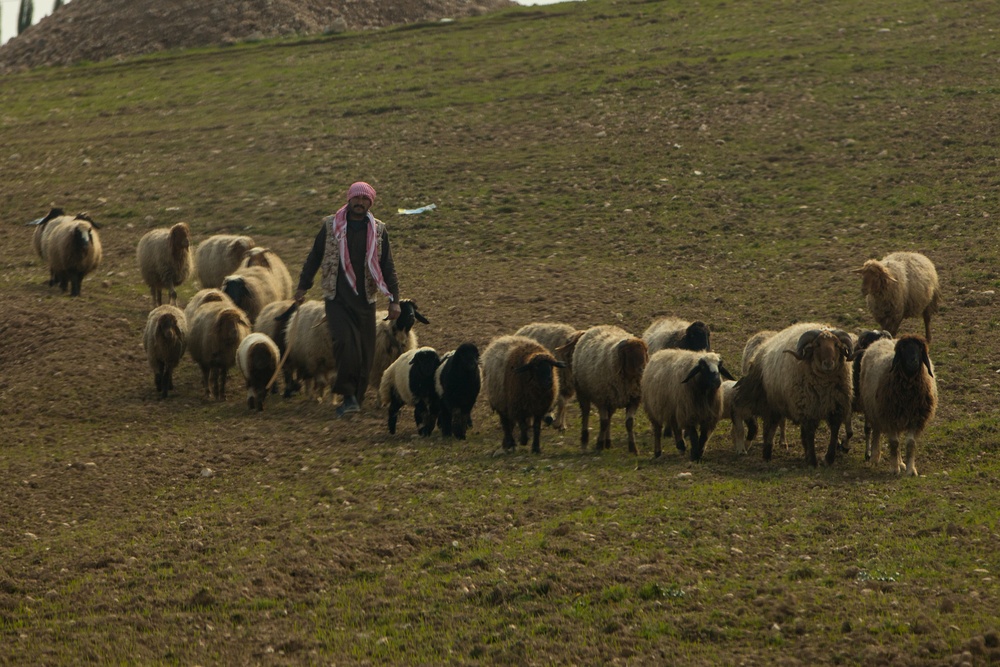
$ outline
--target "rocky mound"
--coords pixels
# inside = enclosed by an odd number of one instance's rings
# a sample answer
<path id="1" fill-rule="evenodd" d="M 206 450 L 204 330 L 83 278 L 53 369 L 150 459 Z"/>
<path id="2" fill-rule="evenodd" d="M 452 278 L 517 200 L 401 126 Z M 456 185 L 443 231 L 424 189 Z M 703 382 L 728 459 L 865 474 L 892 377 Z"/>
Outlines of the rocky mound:
<path id="1" fill-rule="evenodd" d="M 133 56 L 164 50 L 226 44 L 247 40 L 281 36 L 315 34 L 332 31 L 373 29 L 392 25 L 469 16 L 516 5 L 512 0 L 171 0 L 74 0 L 0 47 L 0 71 L 11 71 L 47 65 L 61 65 Z"/>

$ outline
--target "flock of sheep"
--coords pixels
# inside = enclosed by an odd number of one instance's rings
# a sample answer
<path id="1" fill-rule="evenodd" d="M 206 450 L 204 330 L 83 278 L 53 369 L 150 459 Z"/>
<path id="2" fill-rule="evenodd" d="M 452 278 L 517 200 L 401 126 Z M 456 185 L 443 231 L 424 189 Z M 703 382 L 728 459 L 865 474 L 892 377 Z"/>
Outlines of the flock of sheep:
<path id="1" fill-rule="evenodd" d="M 769 461 L 778 429 L 785 446 L 785 420 L 799 424 L 807 464 L 818 466 L 814 435 L 823 420 L 831 433 L 824 461 L 833 465 L 838 450 L 847 451 L 852 436 L 852 413 L 862 413 L 865 427 L 865 458 L 880 459 L 880 435 L 886 435 L 897 474 L 904 466 L 899 440 L 905 443 L 905 472 L 916 476 L 915 445 L 937 409 L 937 387 L 929 354 L 930 324 L 940 301 L 937 272 L 928 258 L 917 253 L 897 252 L 858 268 L 869 310 L 881 328 L 856 335 L 821 323 L 798 323 L 780 331 L 761 331 L 750 337 L 744 348 L 739 382 L 711 349 L 709 327 L 669 317 L 656 319 L 639 338 L 616 326 L 601 325 L 579 330 L 568 324 L 535 322 L 492 340 L 482 353 L 470 342 L 441 355 L 432 347 L 419 347 L 413 324 L 427 321 L 412 300 L 401 301 L 402 315 L 393 322 L 378 313 L 376 352 L 370 383 L 388 412 L 388 431 L 395 433 L 401 408 L 412 405 L 418 432 L 426 437 L 437 427 L 443 435 L 464 439 L 481 387 L 502 425 L 504 449 L 527 445 L 530 426 L 533 452 L 539 453 L 542 423 L 565 430 L 567 402 L 575 395 L 581 411 L 581 447 L 588 448 L 590 408 L 595 407 L 599 416 L 598 450 L 611 447 L 611 418 L 623 408 L 629 452 L 637 453 L 634 416 L 641 405 L 652 426 L 654 456 L 660 457 L 662 437 L 672 437 L 678 449 L 697 462 L 720 418 L 731 420 L 733 447 L 744 452 L 763 422 L 763 457 Z M 153 302 L 142 337 L 158 394 L 165 398 L 173 388 L 172 373 L 187 352 L 200 367 L 206 396 L 224 401 L 229 370 L 236 365 L 246 381 L 248 408 L 261 410 L 281 371 L 286 398 L 299 389 L 322 399 L 335 381 L 336 367 L 322 301 L 294 305 L 292 277 L 275 252 L 257 246 L 249 236 L 217 235 L 205 239 L 193 253 L 186 223 L 147 232 L 139 241 L 136 258 Z M 98 267 L 102 256 L 97 224 L 84 215 L 69 216 L 57 208 L 35 222 L 34 249 L 49 266 L 50 282 L 78 296 L 84 276 Z M 176 288 L 196 274 L 202 286 L 181 311 L 176 304 Z M 926 335 L 896 336 L 904 318 L 923 317 Z"/>

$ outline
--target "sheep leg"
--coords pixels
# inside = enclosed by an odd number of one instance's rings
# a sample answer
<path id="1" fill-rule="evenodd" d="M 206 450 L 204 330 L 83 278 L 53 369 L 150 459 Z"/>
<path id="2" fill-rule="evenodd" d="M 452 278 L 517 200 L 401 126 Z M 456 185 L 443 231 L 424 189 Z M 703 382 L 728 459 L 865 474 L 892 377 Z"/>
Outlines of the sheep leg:
<path id="1" fill-rule="evenodd" d="M 763 418 L 764 424 L 764 428 L 762 444 L 762 453 L 764 461 L 770 461 L 772 457 L 773 443 L 774 437 L 779 425 L 783 423 L 783 418 L 772 415 L 768 415 Z"/>
<path id="2" fill-rule="evenodd" d="M 633 403 L 629 404 L 626 408 L 626 418 L 625 423 L 627 434 L 629 452 L 638 456 L 639 452 L 637 446 L 634 429 L 635 420 L 634 416 L 639 406 L 639 401 L 637 400 Z"/>
<path id="3" fill-rule="evenodd" d="M 818 467 L 818 462 L 815 449 L 815 436 L 818 425 L 818 420 L 807 419 L 802 421 L 801 428 L 801 438 L 807 464 L 815 468 Z"/>
<path id="4" fill-rule="evenodd" d="M 610 449 L 610 439 L 611 421 L 614 411 L 608 408 L 599 408 L 598 410 L 600 421 L 600 428 L 597 449 Z"/>
<path id="5" fill-rule="evenodd" d="M 879 465 L 881 458 L 881 448 L 880 444 L 881 432 L 878 428 L 872 428 L 871 443 L 871 449 L 873 450 L 874 460 L 874 465 Z"/>
<path id="6" fill-rule="evenodd" d="M 864 421 L 864 425 L 863 427 L 865 443 L 864 460 L 869 461 L 872 455 L 872 429 L 868 422 L 866 417 Z"/>
<path id="7" fill-rule="evenodd" d="M 210 367 L 203 365 L 200 366 L 202 373 L 203 390 L 207 398 L 212 398 L 212 395 L 210 385 Z"/>
<path id="8" fill-rule="evenodd" d="M 424 409 L 419 430 L 419 434 L 426 437 L 432 434 L 436 420 L 437 412 L 432 406 L 425 406 L 422 401 L 417 407 L 423 406 Z"/>
<path id="9" fill-rule="evenodd" d="M 451 420 L 449 433 L 453 434 L 458 440 L 465 440 L 467 429 L 471 424 L 471 419 L 459 408 L 453 408 L 451 415 Z"/>
<path id="10" fill-rule="evenodd" d="M 502 445 L 505 450 L 513 450 L 515 447 L 515 443 L 513 435 L 513 423 L 511 419 L 505 415 L 501 415 L 500 418 L 504 434 Z"/>
<path id="11" fill-rule="evenodd" d="M 687 428 L 686 431 L 686 435 L 691 444 L 690 451 L 690 459 L 692 462 L 696 462 L 700 460 L 702 451 L 702 443 L 700 438 L 697 423 Z"/>
<path id="12" fill-rule="evenodd" d="M 428 413 L 428 409 L 424 401 L 421 399 L 416 402 L 414 406 L 414 421 L 420 435 L 424 435 L 423 430 L 424 422 Z"/>
<path id="13" fill-rule="evenodd" d="M 536 454 L 540 454 L 540 436 L 543 419 L 537 416 L 533 418 L 532 429 L 532 453 Z"/>
<path id="14" fill-rule="evenodd" d="M 662 424 L 654 419 L 650 418 L 652 430 L 654 453 L 654 458 L 659 458 L 662 453 Z"/>
<path id="15" fill-rule="evenodd" d="M 782 444 L 787 452 L 789 449 L 789 445 L 786 434 L 786 420 L 782 418 L 779 425 L 780 433 L 780 444 Z"/>
<path id="16" fill-rule="evenodd" d="M 928 344 L 932 343 L 931 342 L 931 336 L 930 323 L 932 315 L 931 311 L 929 306 L 923 313 L 923 318 L 925 326 L 925 337 Z"/>
<path id="17" fill-rule="evenodd" d="M 79 296 L 81 293 L 81 287 L 83 276 L 80 272 L 76 271 L 70 272 L 70 289 L 71 287 L 70 296 Z"/>
<path id="18" fill-rule="evenodd" d="M 827 421 L 830 432 L 830 439 L 825 459 L 826 465 L 831 467 L 834 463 L 839 442 L 839 436 L 841 424 L 841 418 L 839 414 L 835 414 L 828 416 Z"/>
<path id="19" fill-rule="evenodd" d="M 579 402 L 581 414 L 581 448 L 586 450 L 588 446 L 589 436 L 590 401 L 579 396 Z"/>
<path id="20" fill-rule="evenodd" d="M 452 425 L 455 419 L 455 411 L 451 409 L 447 406 L 443 405 L 437 419 L 438 427 L 443 437 L 451 437 L 452 433 Z"/>
<path id="21" fill-rule="evenodd" d="M 560 395 L 557 399 L 556 406 L 556 411 L 554 417 L 554 423 L 556 428 L 561 432 L 566 430 L 567 426 L 566 412 L 567 400 L 565 396 Z"/>
<path id="22" fill-rule="evenodd" d="M 175 286 L 171 285 L 169 289 L 169 305 L 173 305 L 176 306 L 177 300 L 177 294 Z"/>
<path id="23" fill-rule="evenodd" d="M 519 444 L 522 446 L 527 446 L 528 440 L 529 422 L 527 417 L 518 420 L 519 436 Z"/>
<path id="24" fill-rule="evenodd" d="M 898 474 L 901 472 L 902 464 L 899 448 L 899 437 L 898 433 L 893 433 L 888 435 L 889 449 L 890 456 L 896 472 Z"/>
<path id="25" fill-rule="evenodd" d="M 670 419 L 666 424 L 665 432 L 668 428 L 674 438 L 676 447 L 680 453 L 684 453 L 686 450 L 686 445 L 683 439 L 683 433 L 681 428 L 677 425 L 675 419 Z"/>
<path id="26" fill-rule="evenodd" d="M 160 291 L 155 287 L 150 287 L 151 301 L 154 307 L 162 305 Z"/>
<path id="27" fill-rule="evenodd" d="M 388 430 L 390 434 L 395 434 L 399 412 L 404 404 L 394 391 L 391 396 L 388 414 Z"/>
<path id="28" fill-rule="evenodd" d="M 844 438 L 838 444 L 838 450 L 844 453 L 848 453 L 850 450 L 850 442 L 853 437 L 852 415 L 849 410 L 844 422 Z"/>
<path id="29" fill-rule="evenodd" d="M 916 445 L 914 432 L 911 431 L 906 433 L 905 443 L 906 447 L 906 472 L 908 476 L 918 476 L 917 469 L 915 463 L 915 451 Z"/>

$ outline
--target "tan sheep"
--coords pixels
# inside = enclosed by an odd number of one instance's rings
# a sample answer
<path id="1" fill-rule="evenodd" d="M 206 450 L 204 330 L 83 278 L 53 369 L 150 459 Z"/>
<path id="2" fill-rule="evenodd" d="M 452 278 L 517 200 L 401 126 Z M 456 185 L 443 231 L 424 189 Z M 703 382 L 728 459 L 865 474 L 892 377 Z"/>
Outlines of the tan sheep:
<path id="1" fill-rule="evenodd" d="M 73 216 L 63 216 L 49 221 L 43 234 L 42 245 L 42 255 L 47 258 L 51 277 L 50 286 L 57 282 L 64 293 L 69 284 L 71 296 L 80 296 L 82 280 L 85 276 L 98 268 L 102 259 L 102 245 L 97 231 L 101 226 L 84 214 Z"/>
<path id="2" fill-rule="evenodd" d="M 172 305 L 162 305 L 155 308 L 149 313 L 144 331 L 143 341 L 148 361 L 153 372 L 155 387 L 161 398 L 167 398 L 168 392 L 174 389 L 173 380 L 173 372 L 183 357 L 186 348 L 188 332 L 187 320 L 182 310 Z"/>
<path id="3" fill-rule="evenodd" d="M 616 410 L 622 408 L 626 410 L 625 424 L 628 436 L 628 448 L 630 453 L 638 454 L 634 432 L 634 415 L 641 402 L 641 379 L 648 360 L 647 346 L 643 340 L 615 326 L 601 325 L 585 330 L 578 339 L 572 356 L 573 374 L 577 398 L 581 413 L 581 447 L 587 449 L 589 437 L 589 413 L 592 404 L 597 407 L 600 420 L 600 430 L 595 449 L 610 449 L 611 418 Z"/>
<path id="4" fill-rule="evenodd" d="M 208 288 L 200 290 L 193 295 L 184 308 L 184 312 L 185 316 L 190 323 L 196 310 L 202 305 L 206 303 L 217 302 L 223 302 L 229 305 L 235 306 L 230 298 L 218 288 Z"/>
<path id="5" fill-rule="evenodd" d="M 566 367 L 559 370 L 559 382 L 560 390 L 556 402 L 554 415 L 546 419 L 560 431 L 564 431 L 567 427 L 567 404 L 574 395 L 575 390 L 572 372 L 572 355 L 575 342 L 583 332 L 568 324 L 544 322 L 534 322 L 521 327 L 515 334 L 531 338 L 541 343 L 559 360 L 566 363 Z"/>
<path id="6" fill-rule="evenodd" d="M 333 342 L 325 318 L 325 303 L 321 300 L 310 300 L 301 304 L 288 321 L 286 332 L 287 356 L 285 364 L 305 387 L 306 393 L 320 401 L 324 399 L 326 391 L 334 386 L 337 375 L 337 366 L 333 349 Z"/>
<path id="7" fill-rule="evenodd" d="M 285 264 L 275 252 L 267 248 L 255 247 L 248 250 L 244 259 L 241 263 L 240 267 L 260 266 L 269 270 L 274 276 L 278 295 L 281 300 L 291 299 L 293 295 L 293 284 L 291 276 Z"/>
<path id="8" fill-rule="evenodd" d="M 281 279 L 268 269 L 262 266 L 239 267 L 236 272 L 226 277 L 223 282 L 222 291 L 228 295 L 235 305 L 243 310 L 247 315 L 251 323 L 255 322 L 261 310 L 272 302 L 289 298 L 291 294 L 285 294 L 281 285 Z"/>
<path id="9" fill-rule="evenodd" d="M 932 261 L 922 254 L 910 252 L 896 252 L 885 256 L 882 260 L 868 260 L 861 268 L 853 271 L 862 275 L 862 293 L 866 298 L 866 303 L 874 318 L 882 328 L 888 331 L 895 337 L 903 320 L 907 318 L 922 316 L 925 326 L 925 335 L 927 342 L 931 342 L 930 322 L 933 315 L 937 313 L 940 299 L 940 287 L 937 273 Z"/>
<path id="10" fill-rule="evenodd" d="M 888 339 L 877 340 L 866 349 L 861 365 L 860 388 L 866 421 L 866 431 L 871 430 L 870 442 L 875 454 L 875 464 L 879 464 L 881 453 L 879 440 L 882 433 L 886 433 L 890 448 L 890 455 L 897 474 L 901 472 L 903 464 L 899 449 L 900 437 L 904 438 L 906 449 L 906 474 L 912 476 L 918 476 L 915 460 L 916 440 L 923 432 L 935 414 L 938 401 L 937 387 L 926 341 L 919 336 L 907 335 L 896 340 Z"/>
<path id="11" fill-rule="evenodd" d="M 193 262 L 190 244 L 190 230 L 187 223 L 180 222 L 167 229 L 153 229 L 142 236 L 137 246 L 137 258 L 141 275 L 145 283 L 149 286 L 153 305 L 158 306 L 163 304 L 162 291 L 167 290 L 170 305 L 176 305 L 177 296 L 176 287 L 182 284 L 192 272 Z"/>
<path id="12" fill-rule="evenodd" d="M 225 401 L 225 390 L 228 372 L 236 363 L 236 356 L 240 343 L 251 331 L 251 325 L 243 311 L 224 301 L 203 303 L 194 313 L 189 325 L 188 349 L 192 358 L 199 366 L 202 372 L 203 386 L 207 397 Z"/>
<path id="13" fill-rule="evenodd" d="M 221 288 L 224 279 L 238 268 L 245 258 L 248 251 L 255 246 L 254 239 L 248 236 L 220 234 L 211 236 L 200 243 L 195 252 L 195 263 L 197 275 L 202 288 Z"/>
<path id="14" fill-rule="evenodd" d="M 529 420 L 532 428 L 532 453 L 540 453 L 540 429 L 545 415 L 549 412 L 559 392 L 559 379 L 554 369 L 564 367 L 564 362 L 559 361 L 540 343 L 524 336 L 506 335 L 494 339 L 487 347 L 482 356 L 483 374 L 487 398 L 491 408 L 498 413 L 504 433 L 502 445 L 505 450 L 515 449 L 514 426 L 519 428 L 521 446 L 527 445 Z"/>
<path id="15" fill-rule="evenodd" d="M 280 359 L 280 354 L 276 343 L 264 333 L 254 332 L 243 338 L 237 350 L 236 360 L 238 368 L 246 381 L 247 393 L 247 407 L 252 410 L 262 411 L 268 391 L 267 386 L 277 369 Z"/>

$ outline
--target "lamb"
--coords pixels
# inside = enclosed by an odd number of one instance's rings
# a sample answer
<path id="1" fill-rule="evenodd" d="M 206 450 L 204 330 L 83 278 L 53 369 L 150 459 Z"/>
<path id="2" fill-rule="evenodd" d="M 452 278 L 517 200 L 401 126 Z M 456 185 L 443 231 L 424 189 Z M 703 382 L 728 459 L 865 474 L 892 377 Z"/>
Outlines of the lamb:
<path id="1" fill-rule="evenodd" d="M 162 305 L 153 309 L 148 315 L 143 336 L 143 342 L 149 364 L 153 372 L 156 390 L 161 398 L 168 398 L 168 392 L 174 389 L 172 377 L 174 370 L 182 359 L 186 349 L 188 332 L 188 325 L 183 311 L 173 305 Z"/>
<path id="2" fill-rule="evenodd" d="M 661 456 L 661 435 L 664 426 L 669 427 L 679 451 L 685 452 L 685 443 L 682 434 L 686 434 L 690 443 L 690 461 L 700 461 L 707 441 L 723 413 L 722 379 L 735 380 L 723 364 L 720 356 L 715 353 L 674 349 L 664 349 L 650 356 L 641 380 L 642 400 L 643 407 L 651 423 L 654 443 L 654 458 Z"/>
<path id="3" fill-rule="evenodd" d="M 925 337 L 929 345 L 931 341 L 930 321 L 933 315 L 937 313 L 940 297 L 940 288 L 936 270 L 932 262 L 923 254 L 908 252 L 896 252 L 885 256 L 881 261 L 872 259 L 865 262 L 861 268 L 853 271 L 862 275 L 862 293 L 866 298 L 866 303 L 874 318 L 882 328 L 896 337 L 903 319 L 922 315 L 925 326 Z"/>
<path id="4" fill-rule="evenodd" d="M 782 419 L 790 419 L 801 426 L 801 436 L 807 463 L 815 468 L 818 464 L 815 449 L 815 433 L 820 421 L 825 420 L 830 428 L 830 440 L 825 459 L 828 466 L 834 463 L 840 426 L 849 415 L 852 398 L 852 374 L 853 344 L 849 333 L 818 323 L 798 323 L 778 332 L 760 344 L 745 375 L 736 383 L 734 402 L 737 410 L 764 418 L 763 458 L 770 461 L 774 435 Z"/>
<path id="5" fill-rule="evenodd" d="M 374 354 L 369 376 L 370 380 L 369 385 L 378 393 L 383 373 L 402 353 L 418 348 L 418 340 L 416 332 L 412 330 L 416 320 L 428 325 L 430 323 L 419 311 L 416 303 L 408 299 L 401 299 L 399 303 L 402 312 L 396 320 L 388 320 L 388 311 L 376 311 L 376 336 Z"/>
<path id="6" fill-rule="evenodd" d="M 248 251 L 256 245 L 252 237 L 239 235 L 214 235 L 200 243 L 195 253 L 195 263 L 197 275 L 203 288 L 220 288 L 225 277 L 235 272 L 243 261 Z"/>
<path id="7" fill-rule="evenodd" d="M 288 348 L 287 339 L 287 327 L 290 319 L 298 307 L 292 299 L 273 302 L 262 309 L 253 327 L 253 331 L 266 334 L 275 342 L 281 355 L 284 356 Z M 284 397 L 288 398 L 302 387 L 294 378 L 294 370 L 286 363 L 282 368 L 284 383 Z M 277 384 L 271 390 L 277 393 Z"/>
<path id="8" fill-rule="evenodd" d="M 203 387 L 208 398 L 225 400 L 225 390 L 228 372 L 236 363 L 237 351 L 241 342 L 251 331 L 251 325 L 243 311 L 222 301 L 204 303 L 195 311 L 189 325 L 188 350 L 192 358 L 199 366 L 202 372 Z"/>
<path id="9" fill-rule="evenodd" d="M 284 293 L 280 278 L 269 269 L 262 266 L 239 267 L 235 273 L 228 276 L 223 280 L 222 291 L 228 295 L 236 306 L 242 309 L 247 315 L 251 323 L 255 322 L 261 310 L 267 305 L 275 301 L 290 298 L 291 294 Z"/>
<path id="10" fill-rule="evenodd" d="M 41 255 L 47 259 L 50 271 L 50 286 L 58 282 L 61 290 L 65 292 L 69 283 L 71 296 L 80 296 L 82 280 L 85 276 L 99 267 L 102 259 L 102 245 L 97 231 L 101 227 L 84 213 L 74 216 L 63 216 L 50 220 L 42 234 L 42 241 Z"/>
<path id="11" fill-rule="evenodd" d="M 596 405 L 600 419 L 600 432 L 595 447 L 598 451 L 610 448 L 611 417 L 618 408 L 626 408 L 626 425 L 629 453 L 638 454 L 634 432 L 634 415 L 641 402 L 641 381 L 644 369 L 648 361 L 647 345 L 644 341 L 613 325 L 600 325 L 588 329 L 581 334 L 576 343 L 572 358 L 575 389 L 581 412 L 581 448 L 587 449 L 589 437 L 589 416 L 591 403 Z"/>
<path id="12" fill-rule="evenodd" d="M 653 321 L 641 336 L 646 343 L 650 356 L 659 350 L 673 348 L 694 351 L 711 351 L 710 340 L 710 331 L 707 325 L 701 321 L 696 321 L 692 323 L 673 317 L 662 317 Z"/>
<path id="13" fill-rule="evenodd" d="M 568 402 L 574 395 L 574 381 L 572 375 L 572 355 L 575 344 L 582 332 L 570 325 L 561 323 L 554 323 L 534 322 L 521 327 L 515 334 L 531 338 L 539 342 L 547 348 L 557 359 L 566 363 L 566 367 L 559 370 L 560 391 L 556 401 L 555 414 L 545 420 L 553 425 L 560 431 L 565 431 L 567 427 L 567 418 L 566 409 Z"/>
<path id="14" fill-rule="evenodd" d="M 453 436 L 460 440 L 465 440 L 467 430 L 471 425 L 471 413 L 480 392 L 482 379 L 479 350 L 473 343 L 465 342 L 443 356 L 435 374 L 435 389 L 439 402 L 438 425 L 444 437 Z"/>
<path id="15" fill-rule="evenodd" d="M 149 286 L 154 307 L 163 304 L 162 292 L 165 288 L 168 292 L 170 305 L 176 305 L 177 296 L 176 287 L 184 282 L 192 272 L 193 262 L 190 246 L 190 229 L 186 223 L 180 222 L 167 229 L 154 229 L 142 236 L 137 247 L 137 259 L 143 280 Z"/>
<path id="16" fill-rule="evenodd" d="M 862 402 L 866 418 L 866 430 L 871 427 L 871 442 L 875 452 L 875 464 L 879 463 L 881 455 L 879 440 L 882 433 L 886 433 L 890 448 L 890 454 L 897 474 L 901 472 L 902 462 L 899 449 L 900 436 L 904 439 L 906 447 L 906 473 L 910 476 L 918 476 L 915 460 L 916 439 L 921 435 L 935 414 L 938 401 L 936 382 L 926 340 L 917 335 L 905 335 L 896 340 L 881 339 L 871 344 L 866 351 L 861 364 L 861 386 Z"/>
<path id="17" fill-rule="evenodd" d="M 438 352 L 430 347 L 422 347 L 403 353 L 388 367 L 382 377 L 379 388 L 379 394 L 382 405 L 388 405 L 388 429 L 390 434 L 395 434 L 398 415 L 404 405 L 414 405 L 414 416 L 419 435 L 428 436 L 432 433 L 438 414 L 438 402 L 435 390 L 435 375 L 441 361 Z"/>
<path id="18" fill-rule="evenodd" d="M 559 379 L 555 369 L 564 367 L 565 363 L 557 360 L 541 343 L 523 336 L 507 335 L 495 338 L 487 347 L 482 357 L 487 397 L 491 408 L 498 413 L 504 433 L 502 445 L 505 450 L 515 449 L 513 430 L 516 424 L 520 430 L 520 445 L 526 445 L 528 437 L 528 421 L 532 421 L 532 453 L 540 454 L 540 431 L 543 419 L 555 401 L 559 391 Z"/>
<path id="19" fill-rule="evenodd" d="M 336 379 L 337 367 L 334 355 L 332 338 L 325 322 L 325 303 L 319 300 L 304 301 L 291 316 L 286 327 L 287 360 L 285 364 L 305 386 L 307 393 L 321 400 L 327 388 L 332 388 Z"/>
<path id="20" fill-rule="evenodd" d="M 200 306 L 206 303 L 217 302 L 223 302 L 228 305 L 235 306 L 230 297 L 217 288 L 208 288 L 197 291 L 191 298 L 185 306 L 184 311 L 185 316 L 189 322 L 192 320 L 195 312 Z"/>
<path id="21" fill-rule="evenodd" d="M 267 386 L 277 369 L 280 359 L 279 349 L 275 342 L 266 334 L 258 332 L 248 334 L 241 342 L 237 350 L 236 358 L 237 366 L 246 380 L 247 392 L 247 407 L 252 410 L 262 411 L 267 394 Z"/>
<path id="22" fill-rule="evenodd" d="M 279 295 L 282 300 L 290 299 L 293 295 L 293 284 L 291 276 L 285 264 L 275 252 L 267 248 L 257 247 L 248 250 L 245 257 L 239 267 L 259 266 L 267 269 L 275 276 Z"/>

